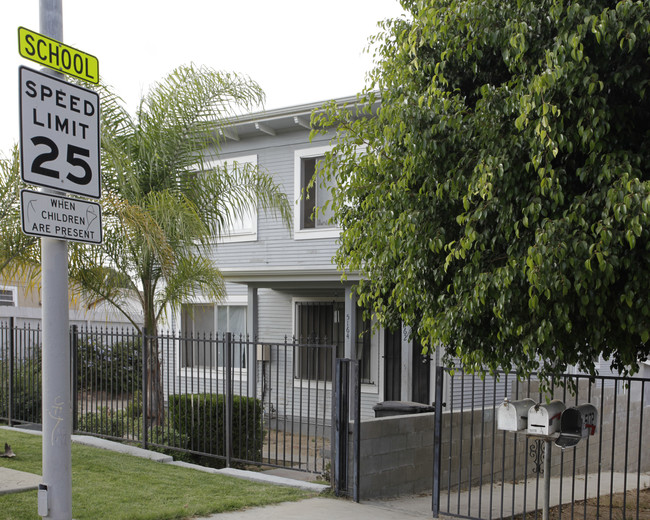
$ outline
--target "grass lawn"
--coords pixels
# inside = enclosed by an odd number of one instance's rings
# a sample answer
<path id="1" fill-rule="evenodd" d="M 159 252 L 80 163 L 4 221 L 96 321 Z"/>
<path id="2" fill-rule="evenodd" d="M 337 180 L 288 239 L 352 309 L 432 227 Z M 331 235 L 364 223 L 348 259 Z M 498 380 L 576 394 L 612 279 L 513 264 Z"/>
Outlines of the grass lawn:
<path id="1" fill-rule="evenodd" d="M 77 520 L 119 519 L 142 520 L 179 519 L 301 499 L 315 495 L 307 491 L 259 483 L 178 467 L 72 443 L 72 516 Z M 0 466 L 42 475 L 42 440 L 40 436 L 4 430 L 0 430 L 0 446 L 8 442 L 17 456 L 13 458 L 0 458 Z M 29 519 L 40 520 L 37 511 L 37 491 L 0 495 L 0 519 L 24 520 Z"/>

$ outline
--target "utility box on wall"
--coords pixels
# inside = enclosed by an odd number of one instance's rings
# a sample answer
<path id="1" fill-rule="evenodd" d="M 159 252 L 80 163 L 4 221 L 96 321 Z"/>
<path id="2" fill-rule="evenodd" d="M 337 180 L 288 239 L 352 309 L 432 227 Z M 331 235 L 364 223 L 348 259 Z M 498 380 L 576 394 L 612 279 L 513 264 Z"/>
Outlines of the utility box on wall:
<path id="1" fill-rule="evenodd" d="M 266 362 L 271 361 L 271 346 L 268 344 L 257 344 L 257 350 L 256 354 L 257 358 L 257 361 L 264 361 Z"/>

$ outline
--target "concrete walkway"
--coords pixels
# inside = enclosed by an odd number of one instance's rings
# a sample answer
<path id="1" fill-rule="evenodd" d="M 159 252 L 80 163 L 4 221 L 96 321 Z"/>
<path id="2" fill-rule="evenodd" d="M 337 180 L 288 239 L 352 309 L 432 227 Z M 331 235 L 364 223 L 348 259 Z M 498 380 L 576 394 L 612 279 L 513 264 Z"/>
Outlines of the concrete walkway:
<path id="1" fill-rule="evenodd" d="M 4 467 L 0 467 L 0 495 L 36 489 L 41 482 L 42 477 L 36 474 L 24 472 Z"/>
<path id="2" fill-rule="evenodd" d="M 405 505 L 412 502 L 412 498 L 389 501 L 366 502 L 359 504 L 343 499 L 317 497 L 296 502 L 287 502 L 261 508 L 254 508 L 246 510 L 212 515 L 208 517 L 192 519 L 196 520 L 334 520 L 352 519 L 359 520 L 432 519 L 430 496 L 425 500 L 429 505 L 428 510 L 410 511 Z"/>

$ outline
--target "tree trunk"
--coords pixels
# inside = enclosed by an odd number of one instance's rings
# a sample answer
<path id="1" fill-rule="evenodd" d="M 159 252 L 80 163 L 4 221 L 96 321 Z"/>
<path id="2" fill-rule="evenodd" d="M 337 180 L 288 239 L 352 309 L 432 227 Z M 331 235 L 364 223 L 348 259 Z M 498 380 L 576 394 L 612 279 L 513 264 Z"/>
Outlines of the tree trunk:
<path id="1" fill-rule="evenodd" d="M 150 333 L 148 329 L 145 339 L 145 345 L 147 362 L 146 369 L 146 377 L 147 419 L 149 427 L 163 424 L 164 398 L 162 380 L 162 369 L 157 332 L 154 328 Z"/>
<path id="2" fill-rule="evenodd" d="M 161 355 L 159 349 L 157 323 L 155 315 L 154 298 L 155 289 L 153 283 L 149 280 L 143 280 L 143 306 L 145 333 L 146 365 L 145 369 L 146 377 L 146 395 L 147 403 L 146 412 L 146 420 L 149 427 L 162 425 L 164 421 L 164 400 L 162 378 L 162 374 Z"/>

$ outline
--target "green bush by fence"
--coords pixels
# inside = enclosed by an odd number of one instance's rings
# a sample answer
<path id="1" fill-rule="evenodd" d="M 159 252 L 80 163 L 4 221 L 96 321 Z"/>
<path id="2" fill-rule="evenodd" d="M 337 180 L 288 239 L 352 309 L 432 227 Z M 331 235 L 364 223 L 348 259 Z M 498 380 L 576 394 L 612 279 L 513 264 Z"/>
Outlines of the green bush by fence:
<path id="1" fill-rule="evenodd" d="M 121 442 L 134 443 L 140 444 L 144 430 L 142 423 L 143 417 L 133 417 L 129 411 L 113 410 L 102 406 L 98 411 L 79 415 L 78 420 L 77 431 L 85 433 L 108 437 Z M 173 456 L 175 460 L 191 462 L 193 458 L 188 454 L 180 450 L 188 449 L 189 441 L 188 437 L 171 428 L 162 425 L 150 427 L 147 435 L 148 443 L 148 449 Z"/>
<path id="2" fill-rule="evenodd" d="M 112 344 L 105 344 L 90 337 L 84 341 L 79 342 L 77 354 L 77 384 L 79 389 L 98 391 L 110 391 L 117 394 L 131 393 L 140 389 L 142 379 L 142 369 L 140 349 L 140 344 L 138 340 L 116 342 Z"/>
<path id="3" fill-rule="evenodd" d="M 12 385 L 13 400 L 12 398 L 12 419 L 20 421 L 40 423 L 42 415 L 41 368 L 41 357 L 37 357 L 14 362 L 14 369 Z M 0 383 L 0 417 L 9 417 L 9 379 L 7 378 Z M 9 376 L 8 362 L 0 360 L 0 373 Z"/>
<path id="4" fill-rule="evenodd" d="M 173 428 L 190 439 L 190 449 L 207 453 L 221 457 L 225 457 L 225 396 L 215 394 L 169 395 L 169 412 L 171 423 Z M 250 461 L 262 461 L 263 428 L 262 423 L 262 407 L 258 399 L 243 397 L 234 395 L 232 399 L 232 458 Z"/>
<path id="5" fill-rule="evenodd" d="M 89 433 L 112 437 L 121 438 L 124 434 L 126 428 L 125 421 L 128 419 L 122 411 L 115 411 L 109 408 L 102 407 L 96 412 L 87 413 L 79 416 L 77 429 L 85 433 Z"/>

